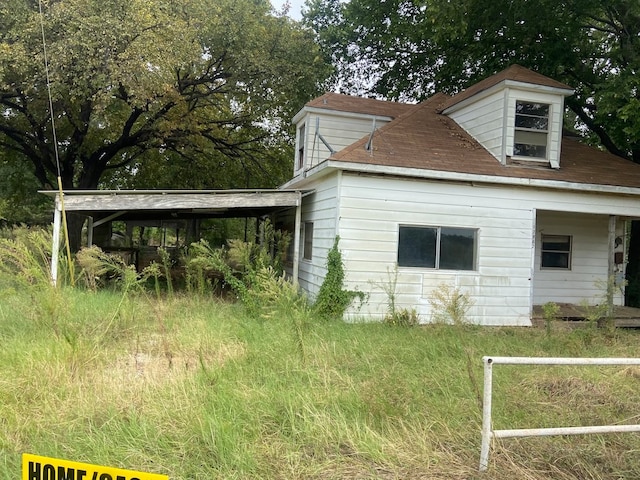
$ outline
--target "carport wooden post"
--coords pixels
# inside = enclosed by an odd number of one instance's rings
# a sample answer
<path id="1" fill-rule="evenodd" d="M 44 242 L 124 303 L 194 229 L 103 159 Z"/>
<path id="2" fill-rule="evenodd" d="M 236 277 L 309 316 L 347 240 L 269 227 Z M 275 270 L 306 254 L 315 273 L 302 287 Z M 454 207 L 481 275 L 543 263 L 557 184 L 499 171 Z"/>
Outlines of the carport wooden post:
<path id="1" fill-rule="evenodd" d="M 302 198 L 301 192 L 298 192 L 298 198 L 296 208 L 295 220 L 294 233 L 294 241 L 293 264 L 293 282 L 296 286 L 298 282 L 299 270 L 300 245 L 301 225 L 301 220 Z"/>
<path id="2" fill-rule="evenodd" d="M 57 284 L 58 268 L 59 258 L 60 236 L 62 215 L 59 195 L 56 195 L 55 200 L 53 230 L 52 247 L 51 270 L 51 280 L 53 285 L 56 286 Z"/>

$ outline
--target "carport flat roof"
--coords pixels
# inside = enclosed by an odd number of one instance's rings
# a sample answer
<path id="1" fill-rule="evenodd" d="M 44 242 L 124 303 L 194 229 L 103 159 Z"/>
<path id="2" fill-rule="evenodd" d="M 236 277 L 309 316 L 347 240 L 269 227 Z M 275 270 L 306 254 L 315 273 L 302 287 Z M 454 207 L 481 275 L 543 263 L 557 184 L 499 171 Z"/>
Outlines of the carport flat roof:
<path id="1" fill-rule="evenodd" d="M 249 217 L 265 215 L 286 208 L 296 207 L 300 205 L 302 196 L 311 191 L 262 189 L 245 189 L 241 190 L 64 190 L 64 211 L 79 213 L 98 218 L 102 218 L 119 212 L 118 220 L 212 218 Z M 59 192 L 51 190 L 40 192 L 56 198 L 59 203 Z"/>

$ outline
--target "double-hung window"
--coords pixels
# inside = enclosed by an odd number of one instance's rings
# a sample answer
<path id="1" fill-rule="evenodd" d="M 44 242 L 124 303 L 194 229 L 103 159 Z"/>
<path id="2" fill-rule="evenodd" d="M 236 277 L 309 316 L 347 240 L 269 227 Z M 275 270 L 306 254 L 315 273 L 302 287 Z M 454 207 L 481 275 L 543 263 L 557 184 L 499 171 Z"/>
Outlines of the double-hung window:
<path id="1" fill-rule="evenodd" d="M 547 159 L 547 148 L 549 129 L 549 121 L 550 105 L 541 103 L 518 101 L 516 103 L 515 121 L 514 144 L 513 155 L 523 157 L 532 157 L 532 159 Z"/>
<path id="2" fill-rule="evenodd" d="M 541 268 L 546 269 L 563 269 L 567 270 L 571 268 L 571 258 L 572 242 L 571 236 L 565 235 L 542 235 Z"/>
<path id="3" fill-rule="evenodd" d="M 399 229 L 398 258 L 398 265 L 405 267 L 417 267 L 454 270 L 475 270 L 475 257 L 477 237 L 477 230 L 464 228 L 417 226 L 401 225 Z"/>

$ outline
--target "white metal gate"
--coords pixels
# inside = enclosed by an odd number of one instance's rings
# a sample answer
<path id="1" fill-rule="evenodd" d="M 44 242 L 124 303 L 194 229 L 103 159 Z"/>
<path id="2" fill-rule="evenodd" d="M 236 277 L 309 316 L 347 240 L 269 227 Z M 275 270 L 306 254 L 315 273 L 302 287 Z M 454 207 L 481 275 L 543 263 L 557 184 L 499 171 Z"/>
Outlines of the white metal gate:
<path id="1" fill-rule="evenodd" d="M 568 435 L 602 433 L 613 433 L 640 432 L 640 425 L 615 425 L 545 428 L 498 430 L 492 430 L 492 368 L 494 364 L 520 365 L 640 365 L 640 358 L 581 358 L 499 357 L 483 356 L 484 370 L 482 441 L 479 471 L 485 471 L 488 467 L 491 438 L 498 438 L 561 435 Z"/>

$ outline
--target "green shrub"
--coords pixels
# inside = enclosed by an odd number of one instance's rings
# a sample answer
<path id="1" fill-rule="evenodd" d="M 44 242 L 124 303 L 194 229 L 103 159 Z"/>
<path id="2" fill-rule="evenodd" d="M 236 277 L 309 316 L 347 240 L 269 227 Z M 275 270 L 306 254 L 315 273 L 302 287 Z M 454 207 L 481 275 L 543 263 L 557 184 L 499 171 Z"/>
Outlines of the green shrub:
<path id="1" fill-rule="evenodd" d="M 227 241 L 227 246 L 215 249 L 211 247 L 205 239 L 192 244 L 186 262 L 186 267 L 188 282 L 191 288 L 202 292 L 208 283 L 207 278 L 213 275 L 219 275 L 224 282 L 245 305 L 251 313 L 258 314 L 264 299 L 260 297 L 265 289 L 264 281 L 272 287 L 272 282 L 280 278 L 284 281 L 282 252 L 286 252 L 291 235 L 274 230 L 270 221 L 262 223 L 261 230 L 262 244 L 256 244 L 235 239 Z M 288 291 L 284 295 L 289 295 Z"/>
<path id="2" fill-rule="evenodd" d="M 342 318 L 346 310 L 353 302 L 357 298 L 361 303 L 365 301 L 366 296 L 363 292 L 347 290 L 344 289 L 344 266 L 341 253 L 338 247 L 340 237 L 336 236 L 334 243 L 327 256 L 327 271 L 323 282 L 320 288 L 314 304 L 314 312 L 322 318 Z"/>

